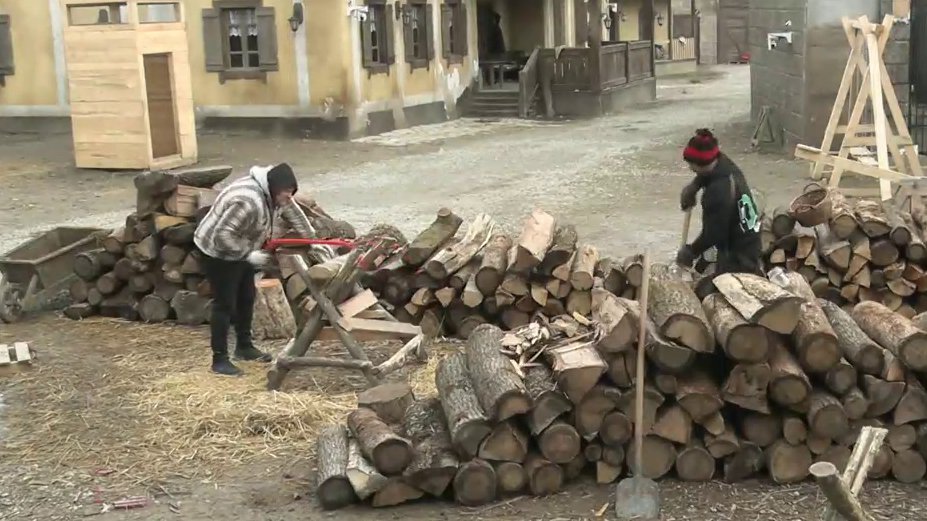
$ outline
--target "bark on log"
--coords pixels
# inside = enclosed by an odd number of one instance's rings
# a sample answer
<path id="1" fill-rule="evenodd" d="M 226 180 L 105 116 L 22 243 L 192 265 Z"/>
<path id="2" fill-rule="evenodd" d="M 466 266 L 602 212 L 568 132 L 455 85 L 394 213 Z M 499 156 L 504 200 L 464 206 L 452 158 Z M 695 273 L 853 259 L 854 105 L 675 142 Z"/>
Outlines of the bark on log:
<path id="1" fill-rule="evenodd" d="M 357 405 L 374 411 L 381 420 L 388 424 L 395 424 L 403 421 L 407 409 L 414 401 L 411 388 L 407 384 L 401 383 L 387 383 L 370 388 L 357 395 Z"/>
<path id="2" fill-rule="evenodd" d="M 663 407 L 658 411 L 655 422 L 651 430 L 652 434 L 677 444 L 684 445 L 688 445 L 692 439 L 692 419 L 688 412 L 677 404 L 674 404 Z"/>
<path id="3" fill-rule="evenodd" d="M 541 264 L 537 269 L 538 273 L 549 276 L 553 275 L 554 269 L 571 261 L 577 244 L 578 235 L 573 225 L 568 224 L 558 226 L 554 234 L 552 245 L 545 255 L 544 259 Z"/>
<path id="4" fill-rule="evenodd" d="M 927 371 L 927 333 L 918 329 L 907 319 L 893 312 L 883 305 L 875 302 L 862 302 L 854 307 L 852 314 L 853 318 L 867 335 L 894 354 L 908 367 L 916 371 Z"/>
<path id="5" fill-rule="evenodd" d="M 484 296 L 492 296 L 501 283 L 508 264 L 508 254 L 512 247 L 512 240 L 509 236 L 502 234 L 496 234 L 491 237 L 484 250 L 481 263 L 478 270 L 475 275 L 477 286 Z"/>
<path id="6" fill-rule="evenodd" d="M 713 457 L 717 459 L 721 459 L 736 453 L 739 450 L 740 442 L 732 426 L 726 425 L 725 429 L 720 435 L 715 435 L 708 433 L 704 436 L 706 448 Z"/>
<path id="7" fill-rule="evenodd" d="M 769 363 L 771 371 L 769 389 L 769 397 L 775 402 L 784 406 L 793 406 L 802 402 L 810 396 L 811 390 L 810 382 L 796 360 L 780 338 L 775 337 Z"/>
<path id="8" fill-rule="evenodd" d="M 719 293 L 712 293 L 705 298 L 702 303 L 707 317 L 713 328 L 715 337 L 727 356 L 734 361 L 752 363 L 768 360 L 770 348 L 769 334 L 767 329 L 759 325 L 746 322 L 736 309 Z"/>
<path id="9" fill-rule="evenodd" d="M 394 433 L 390 427 L 380 419 L 374 411 L 364 408 L 358 408 L 349 414 L 347 421 L 348 426 L 354 438 L 357 439 L 365 456 L 370 460 L 377 470 L 387 476 L 401 473 L 409 464 L 412 458 L 412 448 L 410 442 Z"/>
<path id="10" fill-rule="evenodd" d="M 452 448 L 450 434 L 445 423 L 442 405 L 436 397 L 413 402 L 406 410 L 402 423 L 405 436 L 412 442 L 414 450 L 412 460 L 402 476 L 410 484 L 435 497 L 442 497 L 457 472 L 459 461 Z"/>
<path id="11" fill-rule="evenodd" d="M 842 396 L 841 401 L 845 412 L 849 420 L 858 420 L 865 417 L 870 405 L 869 401 L 859 387 L 854 387 Z"/>
<path id="12" fill-rule="evenodd" d="M 833 396 L 823 391 L 816 391 L 810 396 L 809 411 L 807 417 L 810 432 L 828 439 L 836 439 L 844 435 L 849 429 L 849 424 L 847 416 L 840 401 Z"/>
<path id="13" fill-rule="evenodd" d="M 715 343 L 713 332 L 700 302 L 691 286 L 666 265 L 654 265 L 651 271 L 648 310 L 662 335 L 675 342 L 701 353 L 710 353 L 714 351 Z"/>
<path id="14" fill-rule="evenodd" d="M 594 387 L 606 370 L 607 366 L 593 345 L 585 343 L 577 343 L 546 351 L 545 354 L 548 358 L 559 387 L 574 404 L 579 403 L 586 393 Z"/>
<path id="15" fill-rule="evenodd" d="M 503 421 L 516 415 L 527 413 L 532 407 L 531 400 L 521 378 L 515 371 L 511 363 L 500 351 L 504 333 L 496 326 L 486 324 L 478 327 L 474 330 L 467 341 L 466 350 L 467 363 L 477 396 L 483 409 L 493 421 Z"/>
<path id="16" fill-rule="evenodd" d="M 539 209 L 535 209 L 523 222 L 521 233 L 509 255 L 508 270 L 518 272 L 526 272 L 537 266 L 542 262 L 547 251 L 552 246 L 555 229 L 555 219 L 549 214 Z"/>
<path id="17" fill-rule="evenodd" d="M 322 429 L 317 438 L 316 446 L 317 462 L 317 496 L 322 507 L 327 510 L 331 510 L 341 508 L 357 501 L 357 497 L 346 474 L 346 469 L 348 461 L 348 441 L 346 429 L 341 425 L 331 425 Z"/>
<path id="18" fill-rule="evenodd" d="M 79 253 L 74 257 L 73 264 L 73 272 L 81 279 L 88 282 L 96 280 L 103 274 L 105 270 L 113 266 L 106 266 L 102 261 L 101 254 L 105 250 L 94 250 L 91 251 Z"/>
<path id="19" fill-rule="evenodd" d="M 708 452 L 700 441 L 696 440 L 684 448 L 677 454 L 675 466 L 678 477 L 683 481 L 701 482 L 705 482 L 709 481 L 713 478 L 716 467 L 716 462 L 713 456 Z"/>
<path id="20" fill-rule="evenodd" d="M 862 373 L 873 375 L 880 375 L 884 367 L 883 350 L 864 333 L 850 315 L 834 303 L 819 298 L 818 302 L 826 315 L 837 336 L 838 345 L 843 355 Z"/>
<path id="21" fill-rule="evenodd" d="M 865 199 L 861 199 L 856 202 L 855 209 L 856 215 L 862 230 L 871 238 L 886 236 L 892 229 L 887 220 L 881 204 L 875 201 Z"/>
<path id="22" fill-rule="evenodd" d="M 636 288 L 641 287 L 643 273 L 642 256 L 639 254 L 624 258 L 622 264 L 624 272 L 630 285 Z"/>
<path id="23" fill-rule="evenodd" d="M 621 299 L 604 289 L 593 289 L 591 294 L 592 300 L 592 317 L 600 329 L 602 334 L 597 346 L 602 351 L 608 353 L 615 353 L 623 351 L 633 344 L 638 335 L 638 322 L 628 308 L 623 304 Z"/>
<path id="24" fill-rule="evenodd" d="M 528 447 L 528 436 L 512 421 L 503 421 L 495 426 L 492 431 L 482 442 L 479 449 L 479 458 L 489 461 L 502 461 L 523 462 L 526 456 Z"/>
<path id="25" fill-rule="evenodd" d="M 595 266 L 598 261 L 598 251 L 593 245 L 584 245 L 577 250 L 574 261 L 570 281 L 574 290 L 583 291 L 589 290 L 593 287 Z"/>
<path id="26" fill-rule="evenodd" d="M 470 223 L 461 241 L 450 247 L 439 250 L 425 263 L 424 268 L 433 278 L 442 280 L 467 265 L 487 243 L 495 226 L 493 219 L 485 213 L 481 213 Z"/>
<path id="27" fill-rule="evenodd" d="M 373 466 L 364 456 L 358 442 L 351 437 L 348 441 L 348 457 L 346 469 L 346 476 L 358 499 L 365 500 L 379 491 L 387 484 L 388 479 L 379 472 Z"/>
<path id="28" fill-rule="evenodd" d="M 910 214 L 902 212 L 901 216 L 907 227 L 912 231 L 911 238 L 905 249 L 905 256 L 908 260 L 921 263 L 927 258 L 927 247 L 924 242 L 922 233 L 920 233 L 915 225 L 914 221 Z"/>
<path id="29" fill-rule="evenodd" d="M 740 313 L 748 322 L 760 325 L 781 334 L 790 334 L 796 328 L 801 312 L 801 305 L 804 300 L 799 297 L 795 296 L 762 277 L 755 275 L 740 273 L 730 273 L 720 275 L 713 280 L 714 284 L 724 296 Z"/>
<path id="30" fill-rule="evenodd" d="M 873 240 L 870 245 L 871 253 L 872 257 L 870 261 L 872 265 L 880 267 L 886 267 L 891 265 L 899 259 L 901 253 L 898 247 L 887 238 Z"/>
<path id="31" fill-rule="evenodd" d="M 770 411 L 767 398 L 767 389 L 769 385 L 772 373 L 770 367 L 767 363 L 758 363 L 754 364 L 737 364 L 732 368 L 725 381 L 722 391 L 723 400 L 736 405 L 742 408 L 768 414 Z"/>
<path id="32" fill-rule="evenodd" d="M 797 483 L 806 479 L 809 473 L 808 469 L 812 463 L 812 455 L 805 445 L 793 446 L 781 439 L 765 450 L 766 456 L 766 466 L 773 481 L 779 484 Z"/>
<path id="33" fill-rule="evenodd" d="M 478 400 L 467 368 L 466 355 L 462 353 L 457 353 L 440 360 L 436 372 L 435 381 L 454 445 L 464 453 L 472 457 L 478 453 L 480 443 L 492 430 Z"/>
<path id="34" fill-rule="evenodd" d="M 581 447 L 581 441 L 580 436 L 574 427 L 562 421 L 558 420 L 553 423 L 538 436 L 537 443 L 542 455 L 548 460 L 554 463 L 561 464 L 565 464 L 571 461 L 580 453 Z"/>
<path id="35" fill-rule="evenodd" d="M 828 371 L 840 362 L 840 353 L 836 334 L 830 324 L 825 313 L 817 302 L 814 294 L 807 282 L 797 273 L 791 272 L 786 275 L 789 281 L 788 289 L 805 300 L 801 306 L 801 314 L 795 329 L 792 333 L 792 337 L 798 356 L 799 362 L 805 370 L 815 373 L 823 373 Z"/>
<path id="36" fill-rule="evenodd" d="M 160 323 L 170 318 L 171 306 L 169 302 L 153 294 L 149 294 L 142 298 L 138 305 L 138 312 L 141 320 L 147 323 Z"/>
<path id="37" fill-rule="evenodd" d="M 547 460 L 537 453 L 532 453 L 528 455 L 523 466 L 528 478 L 529 489 L 534 496 L 543 496 L 553 494 L 560 491 L 563 485 L 563 471 L 560 466 Z"/>
<path id="38" fill-rule="evenodd" d="M 664 439 L 654 435 L 644 435 L 643 444 L 641 466 L 641 476 L 651 479 L 657 479 L 666 475 L 672 468 L 676 459 L 676 451 L 672 443 Z M 628 461 L 637 461 L 636 444 L 630 444 L 627 456 Z"/>
<path id="39" fill-rule="evenodd" d="M 844 482 L 836 466 L 828 462 L 817 462 L 808 469 L 835 510 L 848 521 L 871 521 L 871 517 L 864 511 L 857 498 L 850 492 L 850 485 Z"/>
<path id="40" fill-rule="evenodd" d="M 819 255 L 828 265 L 843 271 L 848 269 L 852 254 L 852 248 L 850 242 L 846 240 L 838 238 L 832 229 L 825 224 L 815 226 L 815 231 L 817 238 L 817 250 Z"/>
<path id="41" fill-rule="evenodd" d="M 429 258 L 443 245 L 456 234 L 463 221 L 460 217 L 447 208 L 440 208 L 437 213 L 436 219 L 411 242 L 402 257 L 404 264 L 411 267 L 417 267 L 423 264 Z"/>
<path id="42" fill-rule="evenodd" d="M 616 388 L 602 384 L 598 384 L 585 394 L 582 399 L 576 406 L 574 414 L 574 423 L 579 433 L 588 439 L 597 435 L 600 429 L 605 415 L 618 407 L 621 392 Z"/>
<path id="43" fill-rule="evenodd" d="M 828 389 L 838 396 L 844 395 L 857 385 L 857 370 L 850 364 L 845 359 L 841 359 L 840 362 L 830 369 L 825 376 L 825 383 Z"/>
<path id="44" fill-rule="evenodd" d="M 294 337 L 297 331 L 295 318 L 281 283 L 278 279 L 263 279 L 256 282 L 256 294 L 252 327 L 255 340 L 286 339 Z"/>
<path id="45" fill-rule="evenodd" d="M 477 506 L 489 503 L 494 500 L 497 494 L 497 477 L 491 464 L 483 460 L 474 459 L 461 464 L 454 478 L 452 486 L 457 503 L 467 506 Z"/>
<path id="46" fill-rule="evenodd" d="M 558 388 L 551 372 L 546 366 L 538 366 L 527 369 L 525 379 L 525 386 L 534 405 L 526 418 L 532 434 L 536 436 L 545 429 L 555 420 L 572 409 L 572 403 Z"/>

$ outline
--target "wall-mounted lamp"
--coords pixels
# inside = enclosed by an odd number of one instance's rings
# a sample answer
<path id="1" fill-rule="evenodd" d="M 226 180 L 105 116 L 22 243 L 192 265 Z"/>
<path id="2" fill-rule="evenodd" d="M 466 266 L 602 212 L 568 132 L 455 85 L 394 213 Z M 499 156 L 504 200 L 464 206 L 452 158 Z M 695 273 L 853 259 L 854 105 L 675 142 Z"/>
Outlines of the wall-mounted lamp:
<path id="1" fill-rule="evenodd" d="M 304 21 L 304 13 L 303 4 L 300 2 L 294 2 L 293 7 L 293 12 L 292 16 L 288 19 L 289 25 L 292 32 L 297 32 L 300 26 Z"/>
<path id="2" fill-rule="evenodd" d="M 604 25 L 606 29 L 610 29 L 613 23 L 611 17 L 608 13 L 606 13 L 602 15 L 602 20 Z"/>
<path id="3" fill-rule="evenodd" d="M 663 26 L 664 24 L 664 18 L 662 14 L 658 14 L 656 18 L 656 21 L 659 26 Z"/>

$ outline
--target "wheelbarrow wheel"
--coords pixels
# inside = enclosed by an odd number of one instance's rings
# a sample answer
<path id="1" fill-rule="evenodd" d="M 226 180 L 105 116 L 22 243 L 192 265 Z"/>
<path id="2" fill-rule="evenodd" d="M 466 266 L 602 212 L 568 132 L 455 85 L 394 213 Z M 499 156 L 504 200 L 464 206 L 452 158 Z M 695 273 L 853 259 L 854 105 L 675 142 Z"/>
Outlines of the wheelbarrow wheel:
<path id="1" fill-rule="evenodd" d="M 16 322 L 21 319 L 23 312 L 23 290 L 20 286 L 2 281 L 0 284 L 0 321 L 7 323 L 11 323 Z"/>

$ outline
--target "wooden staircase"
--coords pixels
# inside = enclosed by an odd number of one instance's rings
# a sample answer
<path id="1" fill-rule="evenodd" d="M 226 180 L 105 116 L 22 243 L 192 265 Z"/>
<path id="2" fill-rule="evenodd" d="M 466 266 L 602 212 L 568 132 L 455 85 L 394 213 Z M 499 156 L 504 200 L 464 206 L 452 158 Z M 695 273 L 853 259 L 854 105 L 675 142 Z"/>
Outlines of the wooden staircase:
<path id="1" fill-rule="evenodd" d="M 505 90 L 485 90 L 474 92 L 466 104 L 464 110 L 464 117 L 491 118 L 516 118 L 520 117 L 519 105 L 519 93 L 516 89 L 511 91 Z"/>

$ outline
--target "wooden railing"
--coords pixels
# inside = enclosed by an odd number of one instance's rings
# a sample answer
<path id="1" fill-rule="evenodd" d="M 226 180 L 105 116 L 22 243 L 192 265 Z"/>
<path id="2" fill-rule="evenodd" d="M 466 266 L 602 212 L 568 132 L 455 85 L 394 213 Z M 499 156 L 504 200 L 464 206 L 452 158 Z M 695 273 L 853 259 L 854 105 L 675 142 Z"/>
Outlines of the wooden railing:
<path id="1" fill-rule="evenodd" d="M 652 50 L 652 46 L 650 41 L 637 41 L 628 43 L 628 66 L 627 71 L 628 81 L 636 81 L 652 77 L 654 75 L 652 58 L 651 54 Z"/>
<path id="2" fill-rule="evenodd" d="M 522 69 L 519 73 L 519 110 L 521 118 L 527 118 L 531 105 L 533 102 L 540 84 L 538 73 L 538 65 L 540 49 L 535 48 Z"/>
<path id="3" fill-rule="evenodd" d="M 602 90 L 617 86 L 622 85 L 628 82 L 627 66 L 628 62 L 628 50 L 629 44 L 625 42 L 604 45 L 600 48 L 599 59 L 599 85 Z"/>

